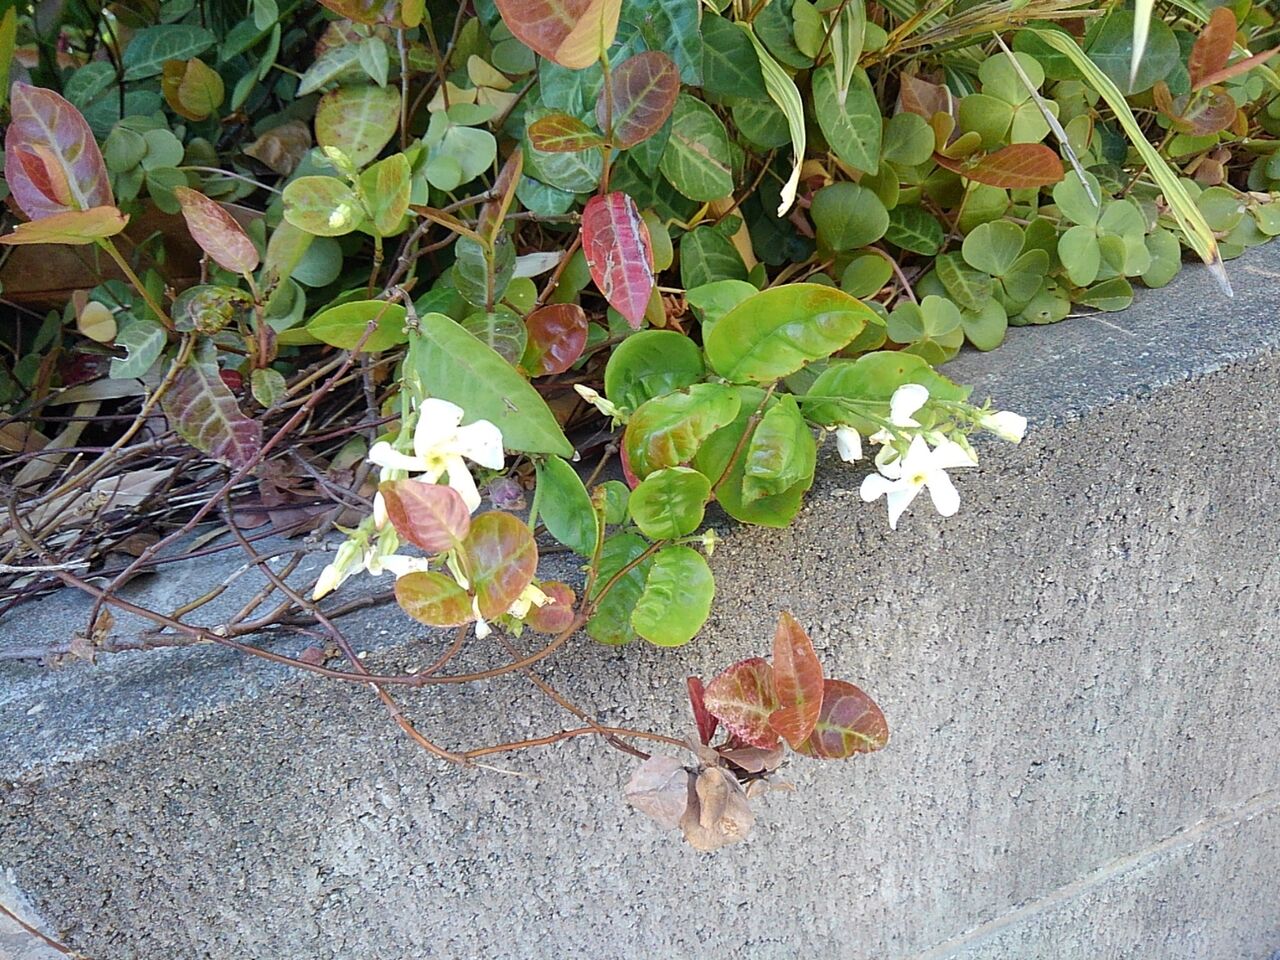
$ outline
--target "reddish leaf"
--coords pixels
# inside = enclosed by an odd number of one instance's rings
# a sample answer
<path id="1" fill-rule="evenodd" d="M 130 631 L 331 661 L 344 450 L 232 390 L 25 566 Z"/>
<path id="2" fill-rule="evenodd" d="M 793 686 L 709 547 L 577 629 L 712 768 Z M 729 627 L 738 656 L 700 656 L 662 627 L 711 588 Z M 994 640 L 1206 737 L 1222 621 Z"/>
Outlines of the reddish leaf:
<path id="1" fill-rule="evenodd" d="M 957 109 L 955 99 L 947 87 L 929 82 L 917 76 L 903 74 L 900 79 L 899 102 L 900 111 L 915 113 L 927 120 L 931 120 L 938 113 L 953 115 Z"/>
<path id="2" fill-rule="evenodd" d="M 114 199 L 102 155 L 90 129 L 80 112 L 64 98 L 49 90 L 15 81 L 10 95 L 11 118 L 5 137 L 5 177 L 18 207 L 32 220 L 68 211 L 114 206 Z"/>
<path id="3" fill-rule="evenodd" d="M 162 398 L 161 406 L 171 425 L 180 436 L 197 449 L 235 469 L 243 468 L 256 460 L 262 444 L 262 425 L 257 421 L 246 417 L 239 408 L 234 396 L 220 375 L 211 341 L 202 342 L 201 355 L 183 368 Z"/>
<path id="4" fill-rule="evenodd" d="M 533 311 L 526 320 L 528 339 L 521 365 L 530 377 L 535 377 L 563 373 L 577 361 L 585 348 L 588 331 L 588 321 L 584 311 L 578 304 L 552 304 Z"/>
<path id="5" fill-rule="evenodd" d="M 378 24 L 389 26 L 395 29 L 402 29 L 408 25 L 399 16 L 402 0 L 318 0 L 321 4 L 349 20 L 370 25 Z"/>
<path id="6" fill-rule="evenodd" d="M 889 734 L 885 718 L 877 704 L 857 686 L 841 680 L 827 679 L 824 683 L 822 706 L 816 726 L 808 739 L 795 748 L 800 753 L 819 759 L 844 759 L 856 753 L 871 752 L 882 748 L 888 741 Z"/>
<path id="7" fill-rule="evenodd" d="M 628 58 L 614 72 L 611 85 L 612 97 L 607 99 L 603 90 L 597 101 L 595 118 L 603 131 L 612 123 L 613 145 L 623 149 L 630 148 L 656 134 L 673 112 L 680 88 L 679 70 L 673 60 L 666 54 L 659 51 L 647 51 Z"/>
<path id="8" fill-rule="evenodd" d="M 454 549 L 467 535 L 471 527 L 470 513 L 461 496 L 448 485 L 423 482 L 415 479 L 382 482 L 378 488 L 386 507 L 388 517 L 399 536 L 430 554 L 438 554 Z"/>
<path id="9" fill-rule="evenodd" d="M 600 134 L 590 128 L 582 121 L 570 115 L 556 112 L 545 116 L 528 125 L 528 133 L 530 142 L 536 150 L 553 153 L 564 152 L 575 152 L 599 147 L 605 142 Z"/>
<path id="10" fill-rule="evenodd" d="M 701 679 L 695 676 L 689 676 L 686 682 L 690 702 L 701 743 L 708 744 L 714 735 L 718 724 L 718 719 L 708 711 L 704 701 L 705 689 Z"/>
<path id="11" fill-rule="evenodd" d="M 624 192 L 612 192 L 590 198 L 582 213 L 582 239 L 584 252 L 592 278 L 607 301 L 637 330 L 641 325 L 654 285 L 651 245 L 648 229 L 633 200 Z"/>
<path id="12" fill-rule="evenodd" d="M 218 265 L 229 271 L 240 274 L 251 273 L 259 264 L 258 251 L 246 233 L 222 206 L 195 190 L 185 187 L 177 187 L 173 191 L 181 206 L 181 211 L 194 240 Z"/>
<path id="13" fill-rule="evenodd" d="M 1202 98 L 1186 115 L 1171 118 L 1173 127 L 1181 132 L 1196 136 L 1206 136 L 1228 129 L 1236 119 L 1237 107 L 1233 98 L 1225 90 L 1217 89 L 1209 92 L 1207 98 Z"/>
<path id="14" fill-rule="evenodd" d="M 780 616 L 774 640 L 773 671 L 775 693 L 780 706 L 769 718 L 769 725 L 794 748 L 810 736 L 818 719 L 823 700 L 823 670 L 808 635 L 791 614 L 785 610 Z"/>
<path id="15" fill-rule="evenodd" d="M 531 532 L 525 523 L 509 513 L 490 512 L 477 517 L 472 523 L 470 531 L 461 546 L 461 559 L 476 596 L 481 616 L 487 619 L 503 614 L 532 581 L 536 571 L 538 552 Z"/>
<path id="16" fill-rule="evenodd" d="M 1193 89 L 1200 89 L 1205 78 L 1221 70 L 1227 63 L 1233 48 L 1238 25 L 1234 13 L 1227 6 L 1214 9 L 1204 29 L 1193 45 L 1188 62 L 1188 69 Z"/>
<path id="17" fill-rule="evenodd" d="M 118 234 L 124 229 L 130 219 L 113 206 L 103 206 L 85 210 L 75 210 L 49 215 L 29 222 L 18 224 L 13 232 L 0 238 L 0 243 L 11 245 L 36 244 L 51 244 L 83 245 Z"/>
<path id="18" fill-rule="evenodd" d="M 570 627 L 574 619 L 574 605 L 576 598 L 574 591 L 566 583 L 556 581 L 541 584 L 539 589 L 552 598 L 552 603 L 539 607 L 533 606 L 524 620 L 526 625 L 537 632 L 554 635 L 561 633 Z"/>
<path id="19" fill-rule="evenodd" d="M 1206 87 L 1221 83 L 1247 72 L 1255 67 L 1263 64 L 1280 52 L 1280 45 L 1236 62 L 1202 78 L 1199 84 L 1194 85 L 1193 90 L 1197 91 Z"/>
<path id="20" fill-rule="evenodd" d="M 616 32 L 622 0 L 496 0 L 496 4 L 504 22 L 514 36 L 537 53 L 565 67 L 581 70 L 594 64 L 612 43 Z"/>
<path id="21" fill-rule="evenodd" d="M 501 228 L 520 182 L 523 168 L 523 151 L 517 147 L 506 160 L 490 192 L 496 199 L 485 204 L 481 208 L 476 231 L 492 244 Z"/>
<path id="22" fill-rule="evenodd" d="M 410 617 L 429 626 L 444 627 L 454 627 L 470 622 L 473 618 L 470 596 L 452 579 L 436 571 L 421 571 L 407 574 L 396 579 L 395 593 L 398 604 Z"/>
<path id="23" fill-rule="evenodd" d="M 1045 186 L 1061 181 L 1065 175 L 1061 158 L 1050 148 L 1043 144 L 1022 143 L 1009 145 L 991 154 L 965 160 L 949 158 L 939 154 L 934 155 L 935 161 L 941 166 L 974 181 L 1006 189 L 1019 189 Z"/>
<path id="24" fill-rule="evenodd" d="M 751 745 L 766 748 L 776 746 L 779 741 L 778 733 L 769 725 L 769 717 L 778 707 L 771 666 L 765 659 L 756 657 L 744 660 L 733 665 L 711 681 L 707 686 L 704 695 L 706 709 L 740 739 Z"/>

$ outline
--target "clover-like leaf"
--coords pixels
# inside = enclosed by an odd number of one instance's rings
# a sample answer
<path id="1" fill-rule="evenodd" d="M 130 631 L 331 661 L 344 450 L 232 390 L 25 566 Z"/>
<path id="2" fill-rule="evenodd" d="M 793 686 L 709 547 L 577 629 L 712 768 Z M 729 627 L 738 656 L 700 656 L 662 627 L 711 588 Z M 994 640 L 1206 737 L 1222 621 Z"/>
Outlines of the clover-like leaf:
<path id="1" fill-rule="evenodd" d="M 185 187 L 177 187 L 173 191 L 181 206 L 181 211 L 190 233 L 202 250 L 222 268 L 238 274 L 252 273 L 259 264 L 259 254 L 252 241 L 241 227 L 222 206 L 195 190 Z"/>
<path id="2" fill-rule="evenodd" d="M 495 511 L 483 514 L 472 521 L 471 528 L 459 549 L 460 560 L 470 580 L 481 616 L 487 619 L 503 614 L 532 581 L 536 572 L 538 552 L 532 533 L 523 521 L 509 513 Z"/>
<path id="3" fill-rule="evenodd" d="M 821 709 L 813 731 L 807 739 L 794 748 L 800 753 L 818 759 L 844 759 L 858 753 L 872 752 L 886 746 L 889 736 L 887 722 L 879 707 L 872 698 L 855 685 L 847 682 L 828 678 L 824 681 Z"/>
<path id="4" fill-rule="evenodd" d="M 767 749 L 778 745 L 779 735 L 769 723 L 769 718 L 780 706 L 776 694 L 772 667 L 765 659 L 757 657 L 735 663 L 707 684 L 704 695 L 705 708 L 737 737 L 751 745 Z"/>
<path id="5" fill-rule="evenodd" d="M 452 487 L 444 484 L 427 483 L 416 479 L 402 479 L 382 482 L 379 486 L 388 517 L 400 537 L 431 554 L 439 554 L 456 548 L 467 536 L 471 526 L 470 512 L 462 498 Z"/>
<path id="6" fill-rule="evenodd" d="M 608 302 L 637 330 L 641 325 L 654 285 L 651 243 L 647 226 L 633 200 L 625 193 L 616 191 L 592 197 L 583 209 L 581 230 L 583 248 L 592 278 Z"/>

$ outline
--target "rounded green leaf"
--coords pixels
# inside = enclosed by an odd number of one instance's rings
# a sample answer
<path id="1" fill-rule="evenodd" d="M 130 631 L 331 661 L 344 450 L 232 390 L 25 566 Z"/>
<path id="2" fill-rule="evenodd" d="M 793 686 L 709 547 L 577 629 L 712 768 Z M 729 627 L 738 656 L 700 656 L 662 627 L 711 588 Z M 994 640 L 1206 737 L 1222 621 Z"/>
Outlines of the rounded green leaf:
<path id="1" fill-rule="evenodd" d="M 992 299 L 987 301 L 978 311 L 962 311 L 961 315 L 962 325 L 965 336 L 975 348 L 985 351 L 993 349 L 1003 342 L 1008 326 L 1008 317 L 1003 305 Z"/>
<path id="2" fill-rule="evenodd" d="M 470 622 L 473 618 L 470 596 L 452 579 L 436 571 L 418 571 L 398 578 L 395 583 L 395 593 L 398 604 L 411 617 L 421 623 L 436 627 L 453 627 Z"/>
<path id="3" fill-rule="evenodd" d="M 554 538 L 580 555 L 590 557 L 594 551 L 598 529 L 596 515 L 591 500 L 579 475 L 569 463 L 558 457 L 550 457 L 536 463 L 537 479 L 537 501 L 539 517 Z"/>
<path id="4" fill-rule="evenodd" d="M 853 297 L 835 288 L 811 283 L 799 283 L 770 288 L 742 302 L 718 321 L 706 338 L 705 346 L 708 362 L 719 375 L 730 381 L 767 383 L 792 374 L 814 360 L 829 356 L 852 341 L 874 315 L 870 309 Z"/>
<path id="5" fill-rule="evenodd" d="M 841 276 L 841 289 L 852 296 L 862 299 L 872 297 L 886 285 L 892 275 L 892 263 L 887 259 L 877 254 L 871 253 L 855 256 L 846 266 Z"/>
<path id="6" fill-rule="evenodd" d="M 606 366 L 604 381 L 606 395 L 611 402 L 624 410 L 634 410 L 650 399 L 691 385 L 702 379 L 705 373 L 701 352 L 695 343 L 683 334 L 665 330 L 649 330 L 636 333 L 626 338 L 613 352 Z"/>
<path id="7" fill-rule="evenodd" d="M 289 183 L 283 190 L 284 219 L 294 226 L 316 236 L 329 237 L 342 236 L 355 230 L 364 219 L 364 212 L 358 196 L 344 183 L 336 178 L 324 176 L 303 176 Z"/>
<path id="8" fill-rule="evenodd" d="M 1086 286 L 1092 283 L 1097 276 L 1101 266 L 1101 254 L 1095 229 L 1091 226 L 1077 225 L 1068 229 L 1058 241 L 1058 255 L 1072 283 L 1078 286 Z"/>
<path id="9" fill-rule="evenodd" d="M 824 187 L 814 195 L 810 211 L 820 244 L 837 252 L 864 247 L 882 238 L 890 224 L 889 214 L 879 196 L 869 188 L 849 182 L 840 182 Z"/>
<path id="10" fill-rule="evenodd" d="M 615 581 L 615 577 L 630 563 L 637 560 L 649 546 L 639 535 L 626 533 L 608 538 L 605 542 L 597 572 L 597 588 L 591 599 L 598 603 L 594 614 L 586 625 L 586 632 L 596 641 L 612 645 L 626 644 L 637 635 L 631 623 L 631 614 L 644 591 L 647 574 L 653 562 L 651 557 L 638 563 Z M 607 592 L 602 591 L 612 582 Z"/>
<path id="11" fill-rule="evenodd" d="M 995 221 L 978 225 L 965 239 L 962 246 L 963 257 L 970 266 L 994 276 L 1002 276 L 1012 267 L 1022 250 L 1024 239 L 1023 231 L 1018 225 L 1005 221 Z"/>
<path id="12" fill-rule="evenodd" d="M 935 256 L 942 247 L 945 237 L 943 229 L 936 217 L 917 206 L 899 206 L 888 212 L 889 222 L 884 239 L 902 249 L 928 256 Z"/>
<path id="13" fill-rule="evenodd" d="M 807 419 L 825 425 L 848 424 L 868 433 L 874 432 L 879 426 L 860 415 L 864 411 L 885 419 L 889 413 L 889 401 L 895 391 L 904 384 L 915 383 L 925 386 L 934 399 L 964 401 L 971 392 L 938 373 L 922 358 L 899 351 L 882 351 L 867 354 L 854 361 L 834 363 L 817 378 L 801 402 Z"/>
<path id="14" fill-rule="evenodd" d="M 765 497 L 781 494 L 803 482 L 807 488 L 812 482 L 816 461 L 816 446 L 811 430 L 800 411 L 794 396 L 784 395 L 766 411 L 751 437 L 743 458 L 742 498 L 744 503 L 750 503 Z"/>
<path id="15" fill-rule="evenodd" d="M 702 523 L 706 503 L 710 497 L 711 485 L 707 477 L 695 470 L 684 467 L 672 467 L 656 471 L 644 479 L 631 494 L 628 503 L 632 519 L 643 534 L 655 540 L 674 539 L 692 534 Z"/>
<path id="16" fill-rule="evenodd" d="M 703 556 L 692 548 L 678 545 L 664 548 L 655 555 L 645 580 L 643 591 L 631 614 L 631 625 L 639 636 L 658 646 L 670 647 L 685 644 L 696 635 L 708 617 L 715 590 L 713 575 Z"/>
<path id="17" fill-rule="evenodd" d="M 398 128 L 400 117 L 400 89 L 394 85 L 384 87 L 369 84 L 357 86 L 342 86 L 323 95 L 316 109 L 315 128 L 317 143 L 323 147 L 334 147 L 342 151 L 355 167 L 360 168 L 372 161 L 393 136 Z"/>
<path id="18" fill-rule="evenodd" d="M 622 441 L 632 472 L 640 479 L 661 468 L 681 465 L 693 459 L 705 439 L 720 428 L 734 420 L 739 411 L 739 397 L 732 387 L 716 383 L 697 383 L 682 391 L 660 396 L 646 402 L 636 409 L 629 421 Z"/>

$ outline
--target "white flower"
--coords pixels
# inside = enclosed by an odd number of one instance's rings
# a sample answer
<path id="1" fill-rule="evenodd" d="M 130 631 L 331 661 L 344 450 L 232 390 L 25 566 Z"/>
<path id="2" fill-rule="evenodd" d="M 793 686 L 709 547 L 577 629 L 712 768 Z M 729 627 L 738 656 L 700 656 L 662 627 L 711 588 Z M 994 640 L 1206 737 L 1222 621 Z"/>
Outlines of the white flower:
<path id="1" fill-rule="evenodd" d="M 322 570 L 313 590 L 312 599 L 319 600 L 334 590 L 359 569 L 361 563 L 362 545 L 358 540 L 348 539 L 336 550 L 335 559 Z"/>
<path id="2" fill-rule="evenodd" d="M 597 391 L 582 384 L 575 384 L 574 388 L 581 398 L 595 407 L 600 413 L 617 421 L 622 421 L 624 418 L 622 412 L 610 401 L 600 395 Z"/>
<path id="3" fill-rule="evenodd" d="M 1027 422 L 1025 417 L 1011 411 L 1001 411 L 983 415 L 977 419 L 977 425 L 1003 439 L 1016 444 L 1021 442 L 1026 432 Z"/>
<path id="4" fill-rule="evenodd" d="M 447 473 L 449 485 L 458 492 L 470 511 L 474 512 L 481 503 L 481 497 L 465 461 L 469 460 L 491 469 L 501 469 L 504 461 L 501 431 L 490 421 L 480 420 L 466 426 L 460 425 L 464 415 L 463 409 L 447 401 L 431 398 L 423 401 L 418 412 L 418 419 L 413 438 L 414 455 L 403 454 L 384 441 L 375 443 L 369 452 L 368 459 L 379 466 L 421 474 L 420 479 L 433 484 Z"/>
<path id="5" fill-rule="evenodd" d="M 918 384 L 904 384 L 896 389 L 890 400 L 890 413 L 889 420 L 892 425 L 901 429 L 921 426 L 913 416 L 929 399 L 928 388 Z M 872 443 L 889 444 L 893 439 L 893 433 L 887 429 L 881 429 L 869 438 Z"/>
<path id="6" fill-rule="evenodd" d="M 370 570 L 371 573 L 384 572 L 391 572 L 397 579 L 408 574 L 418 572 L 425 572 L 429 570 L 429 559 L 421 557 L 412 557 L 396 554 L 381 557 L 379 564 L 379 571 Z"/>
<path id="7" fill-rule="evenodd" d="M 971 455 L 956 443 L 946 439 L 932 451 L 922 437 L 917 436 L 913 439 L 905 456 L 891 464 L 881 466 L 881 473 L 867 476 L 861 486 L 861 497 L 866 503 L 885 495 L 887 500 L 890 527 L 895 530 L 897 521 L 922 488 L 927 487 L 935 507 L 941 516 L 952 516 L 958 511 L 960 501 L 959 495 L 945 470 L 975 465 Z"/>
<path id="8" fill-rule="evenodd" d="M 863 457 L 861 435 L 855 428 L 847 426 L 839 426 L 835 430 L 837 449 L 842 460 L 849 463 L 857 462 Z"/>

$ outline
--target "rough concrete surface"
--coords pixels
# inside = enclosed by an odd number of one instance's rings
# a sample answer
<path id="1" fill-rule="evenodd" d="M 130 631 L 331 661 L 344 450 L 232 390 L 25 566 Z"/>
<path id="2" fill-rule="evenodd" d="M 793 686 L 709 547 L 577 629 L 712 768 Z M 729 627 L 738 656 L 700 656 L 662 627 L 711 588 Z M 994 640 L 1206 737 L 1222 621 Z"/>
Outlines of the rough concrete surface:
<path id="1" fill-rule="evenodd" d="M 681 651 L 571 643 L 543 675 L 606 720 L 680 733 L 689 728 L 682 679 L 767 650 L 777 610 L 786 606 L 809 627 L 830 674 L 862 684 L 884 706 L 893 734 L 886 751 L 839 765 L 798 760 L 784 771 L 798 792 L 770 796 L 746 845 L 699 855 L 624 806 L 620 789 L 634 761 L 585 740 L 502 759 L 503 767 L 538 778 L 445 768 L 396 735 L 369 691 L 278 671 L 220 650 L 158 652 L 50 673 L 8 664 L 0 677 L 0 799 L 0 861 L 60 937 L 97 960 L 372 960 L 376 958 L 838 958 L 842 960 L 1264 960 L 1280 947 L 1280 714 L 1275 710 L 1280 600 L 1280 329 L 1275 306 L 1280 250 L 1273 246 L 1233 265 L 1237 300 L 1219 300 L 1207 275 L 1193 269 L 1127 313 L 1014 332 L 999 352 L 962 357 L 946 371 L 1033 418 L 1022 446 L 988 445 L 981 468 L 956 474 L 963 509 L 946 521 L 919 504 L 890 535 L 880 505 L 863 506 L 855 495 L 862 472 L 828 460 L 802 517 L 791 530 L 733 530 L 713 560 L 722 591 L 705 634 Z M 546 732 L 566 722 L 523 678 L 406 694 L 402 701 L 428 734 L 454 747 Z M 347 632 L 387 669 L 427 663 L 442 643 L 385 608 L 352 616 Z M 87 613 L 83 601 L 61 595 L 0 626 L 0 644 L 56 639 Z M 483 643 L 471 645 L 464 667 L 489 663 Z M 191 576 L 225 576 L 206 561 Z"/>

